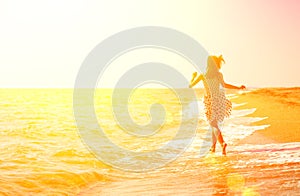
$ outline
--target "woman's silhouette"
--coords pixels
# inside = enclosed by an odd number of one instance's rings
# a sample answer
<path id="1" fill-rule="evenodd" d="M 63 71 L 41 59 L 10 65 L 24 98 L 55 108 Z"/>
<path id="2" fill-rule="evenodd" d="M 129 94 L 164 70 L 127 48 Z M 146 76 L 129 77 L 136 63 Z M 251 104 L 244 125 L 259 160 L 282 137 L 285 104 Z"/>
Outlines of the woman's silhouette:
<path id="1" fill-rule="evenodd" d="M 193 73 L 193 76 L 191 81 L 190 88 L 197 84 L 198 82 L 203 81 L 205 89 L 205 94 L 204 98 L 205 110 L 206 117 L 212 129 L 212 145 L 210 151 L 215 153 L 216 142 L 218 140 L 222 147 L 222 154 L 226 156 L 226 147 L 227 145 L 224 140 L 221 131 L 219 127 L 219 123 L 223 121 L 225 117 L 229 116 L 231 112 L 232 106 L 231 102 L 225 97 L 225 92 L 224 88 L 235 89 L 242 89 L 246 88 L 243 85 L 239 87 L 225 83 L 223 77 L 222 73 L 219 71 L 223 62 L 225 62 L 221 54 L 219 57 L 215 56 L 209 56 L 207 60 L 207 69 L 205 74 L 202 74 L 197 77 L 197 72 Z"/>

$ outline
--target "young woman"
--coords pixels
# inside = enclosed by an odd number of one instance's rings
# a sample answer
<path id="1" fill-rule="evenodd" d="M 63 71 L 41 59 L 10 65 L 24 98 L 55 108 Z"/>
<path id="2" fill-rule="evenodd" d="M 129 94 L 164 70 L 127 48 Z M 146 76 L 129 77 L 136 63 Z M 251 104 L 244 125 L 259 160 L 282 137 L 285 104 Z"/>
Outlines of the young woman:
<path id="1" fill-rule="evenodd" d="M 221 70 L 222 62 L 226 63 L 225 62 L 221 54 L 219 57 L 215 56 L 209 56 L 207 60 L 207 69 L 205 74 L 202 74 L 197 77 L 197 72 L 193 73 L 193 76 L 189 87 L 191 88 L 197 84 L 198 82 L 203 81 L 205 89 L 205 94 L 204 98 L 205 110 L 206 117 L 212 129 L 212 145 L 210 151 L 214 153 L 216 145 L 217 139 L 222 147 L 222 154 L 226 156 L 226 149 L 227 145 L 224 140 L 221 131 L 219 127 L 219 123 L 223 121 L 225 117 L 229 117 L 231 112 L 232 106 L 231 102 L 225 97 L 225 92 L 224 88 L 235 89 L 245 89 L 245 86 L 243 85 L 239 87 L 229 84 L 224 81 L 222 73 L 218 70 Z"/>

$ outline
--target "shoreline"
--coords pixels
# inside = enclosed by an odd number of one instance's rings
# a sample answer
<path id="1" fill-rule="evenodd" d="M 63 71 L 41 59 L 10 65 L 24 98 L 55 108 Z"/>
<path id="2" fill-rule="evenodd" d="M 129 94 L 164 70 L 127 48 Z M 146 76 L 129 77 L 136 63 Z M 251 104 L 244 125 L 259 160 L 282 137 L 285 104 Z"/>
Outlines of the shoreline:
<path id="1" fill-rule="evenodd" d="M 245 105 L 239 106 L 238 105 L 237 109 L 243 109 L 256 108 L 256 111 L 248 116 L 255 117 L 268 117 L 261 121 L 253 123 L 253 125 L 263 125 L 267 124 L 271 126 L 261 130 L 257 130 L 250 135 L 243 139 L 238 142 L 237 145 L 242 144 L 264 144 L 277 143 L 300 142 L 300 122 L 299 118 L 300 114 L 300 88 L 262 88 L 249 92 L 240 94 L 238 97 L 232 99 L 232 102 L 239 103 L 246 103 Z"/>
<path id="2" fill-rule="evenodd" d="M 283 164 L 270 164 L 267 162 L 253 162 L 245 163 L 249 160 L 255 160 L 257 155 L 262 160 L 268 159 L 269 154 L 275 158 L 279 156 L 275 153 L 256 151 L 254 150 L 247 153 L 230 154 L 229 157 L 217 156 L 208 156 L 202 159 L 193 159 L 183 162 L 189 167 L 184 166 L 184 172 L 180 172 L 183 167 L 179 166 L 177 171 L 170 171 L 157 176 L 146 175 L 139 178 L 130 178 L 122 179 L 110 182 L 99 182 L 85 187 L 81 189 L 78 195 L 108 194 L 115 194 L 140 195 L 144 193 L 162 195 L 172 194 L 197 195 L 203 191 L 206 195 L 231 194 L 239 194 L 248 193 L 252 195 L 271 194 L 278 189 L 278 184 L 284 185 L 285 183 L 292 187 L 283 187 L 279 192 L 283 194 L 288 194 L 298 192 L 297 183 L 294 179 L 298 179 L 299 175 L 295 172 L 298 167 L 298 163 L 289 163 L 289 170 L 286 169 L 282 171 Z M 274 90 L 264 89 L 259 89 L 249 92 L 245 92 L 230 100 L 236 103 L 248 103 L 237 107 L 237 109 L 243 109 L 256 108 L 256 111 L 248 116 L 257 117 L 269 117 L 252 125 L 261 125 L 270 124 L 270 127 L 262 130 L 258 130 L 249 136 L 239 141 L 236 145 L 251 144 L 255 145 L 260 144 L 274 144 L 290 142 L 300 142 L 300 136 L 299 132 L 300 124 L 299 118 L 300 106 L 298 96 L 300 97 L 300 88 L 295 90 L 287 89 L 279 89 L 275 90 L 278 94 L 270 96 L 270 92 Z M 229 183 L 230 179 L 236 180 L 236 187 L 231 187 Z M 292 125 L 287 123 L 291 121 L 295 122 Z M 286 128 L 285 132 L 281 131 L 282 128 Z M 207 179 L 201 179 L 205 175 Z M 296 131 L 292 130 L 296 127 Z M 241 164 L 240 160 L 244 160 Z M 293 96 L 289 95 L 291 92 Z"/>

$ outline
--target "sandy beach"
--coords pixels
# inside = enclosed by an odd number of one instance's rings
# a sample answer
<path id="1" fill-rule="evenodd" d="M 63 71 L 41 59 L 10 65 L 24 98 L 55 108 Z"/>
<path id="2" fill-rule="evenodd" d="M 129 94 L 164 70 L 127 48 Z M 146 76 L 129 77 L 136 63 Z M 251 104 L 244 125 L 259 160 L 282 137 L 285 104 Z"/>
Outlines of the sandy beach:
<path id="1" fill-rule="evenodd" d="M 188 129 L 194 125 L 190 122 L 195 118 L 199 119 L 195 137 L 185 151 L 168 164 L 148 172 L 127 172 L 105 164 L 94 156 L 83 141 L 74 122 L 72 99 L 72 89 L 1 89 L 0 97 L 2 101 L 0 113 L 0 132 L 1 136 L 0 155 L 0 195 L 178 195 L 295 195 L 300 192 L 300 123 L 299 119 L 300 105 L 300 88 L 268 88 L 249 91 L 228 91 L 228 96 L 232 101 L 234 106 L 231 117 L 226 120 L 222 128 L 227 144 L 227 156 L 222 156 L 219 144 L 214 155 L 208 152 L 211 142 L 211 137 L 203 111 L 202 90 L 197 91 L 200 99 L 189 103 L 193 106 L 186 109 L 187 115 L 191 115 L 184 123 Z M 115 120 L 110 112 L 110 90 L 101 89 L 97 92 L 96 113 L 101 117 L 99 121 L 107 131 L 109 136 L 120 145 L 135 150 L 150 150 L 164 142 L 172 139 L 177 125 L 181 122 L 179 112 L 180 108 L 172 91 L 165 89 L 141 89 L 133 101 L 133 109 L 137 114 L 136 119 L 142 122 L 147 120 L 148 116 L 143 114 L 148 110 L 147 105 L 157 101 L 164 105 L 168 109 L 167 124 L 163 130 L 152 139 L 146 140 L 130 137 L 116 125 Z M 142 156 L 137 159 L 128 156 L 122 152 L 118 154 L 103 145 L 107 154 L 116 156 L 121 163 L 137 163 L 143 168 L 149 166 L 149 161 L 153 159 L 155 163 L 161 161 L 160 157 L 155 158 Z M 163 158 L 174 153 L 185 140 L 180 138 L 174 146 L 160 156 Z M 92 138 L 99 133 L 93 129 L 86 129 L 86 134 Z M 195 104 L 199 106 L 196 117 L 192 115 Z M 83 119 L 90 125 L 90 115 L 84 115 Z"/>
<path id="2" fill-rule="evenodd" d="M 300 142 L 300 88 L 271 88 L 267 89 L 262 89 L 256 90 L 250 93 L 241 94 L 238 98 L 231 100 L 237 103 L 248 103 L 240 108 L 250 108 L 254 107 L 258 109 L 252 114 L 249 116 L 256 116 L 269 117 L 264 120 L 256 123 L 254 123 L 258 125 L 265 124 L 269 124 L 270 126 L 263 130 L 259 130 L 255 132 L 250 136 L 240 141 L 240 144 L 260 144 L 275 143 L 296 142 Z"/>
<path id="3" fill-rule="evenodd" d="M 191 0 L 187 1 L 161 0 L 144 1 L 138 0 L 82 1 L 71 1 L 1 0 L 0 7 L 1 22 L 0 51 L 0 196 L 124 196 L 167 196 L 171 195 L 188 196 L 270 196 L 300 196 L 300 35 L 300 0 L 283 1 L 243 0 Z"/>
<path id="4" fill-rule="evenodd" d="M 241 195 L 294 195 L 300 192 L 300 181 L 299 158 L 293 161 L 288 161 L 294 157 L 299 155 L 300 149 L 299 145 L 300 139 L 300 123 L 299 119 L 300 111 L 300 88 L 270 88 L 266 89 L 260 89 L 245 93 L 241 92 L 237 98 L 231 99 L 235 103 L 247 103 L 242 106 L 237 107 L 236 109 L 256 108 L 255 112 L 249 115 L 255 117 L 269 117 L 253 124 L 258 125 L 271 125 L 263 130 L 258 130 L 249 136 L 236 143 L 234 149 L 229 150 L 227 157 L 209 155 L 203 158 L 186 161 L 182 163 L 186 167 L 180 168 L 176 171 L 169 172 L 163 171 L 159 175 L 154 178 L 151 174 L 141 174 L 141 177 L 130 178 L 126 180 L 119 180 L 109 183 L 97 183 L 81 191 L 79 195 L 103 194 L 104 195 L 167 195 L 171 194 L 184 195 L 230 195 L 234 194 Z M 167 167 L 172 168 L 173 163 Z"/>

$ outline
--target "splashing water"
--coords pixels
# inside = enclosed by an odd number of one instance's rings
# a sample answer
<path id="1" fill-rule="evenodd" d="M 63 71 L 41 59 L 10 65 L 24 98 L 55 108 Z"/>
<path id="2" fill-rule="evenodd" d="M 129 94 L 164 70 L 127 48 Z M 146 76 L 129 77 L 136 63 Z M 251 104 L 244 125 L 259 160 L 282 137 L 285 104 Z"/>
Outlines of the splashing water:
<path id="1" fill-rule="evenodd" d="M 188 128 L 190 121 L 184 122 L 179 121 L 182 114 L 187 115 L 191 118 L 199 118 L 198 126 L 195 137 L 189 147 L 178 159 L 159 169 L 142 174 L 132 173 L 117 170 L 99 161 L 87 148 L 80 138 L 72 113 L 72 89 L 1 89 L 0 132 L 1 137 L 0 154 L 0 195 L 30 195 L 34 194 L 53 195 L 72 195 L 93 193 L 90 188 L 95 184 L 101 187 L 101 193 L 108 193 L 112 191 L 123 193 L 136 193 L 140 194 L 152 192 L 157 193 L 172 194 L 175 189 L 178 194 L 198 194 L 203 191 L 208 194 L 237 193 L 257 193 L 266 194 L 271 193 L 279 187 L 283 194 L 299 190 L 299 161 L 299 143 L 259 145 L 234 145 L 238 141 L 256 131 L 269 125 L 254 126 L 250 124 L 259 121 L 266 117 L 244 117 L 254 112 L 256 108 L 241 110 L 233 110 L 232 116 L 223 123 L 222 130 L 229 145 L 227 157 L 222 157 L 217 152 L 214 156 L 207 154 L 199 156 L 202 147 L 206 153 L 210 145 L 210 135 L 203 111 L 202 100 L 195 102 L 186 102 L 190 108 L 182 112 L 176 95 L 165 89 L 144 89 L 133 96 L 129 105 L 129 110 L 135 122 L 141 124 L 149 122 L 149 106 L 154 103 L 160 103 L 165 106 L 166 116 L 164 127 L 152 137 L 141 139 L 128 134 L 119 127 L 111 113 L 110 90 L 106 89 L 97 90 L 95 97 L 95 109 L 99 122 L 108 136 L 115 144 L 133 151 L 149 151 L 159 148 L 175 136 L 179 123 L 186 123 Z M 129 161 L 125 154 L 113 154 L 110 156 L 118 156 L 120 162 Z M 170 156 L 182 143 L 185 138 L 181 138 L 170 152 Z M 144 156 L 136 160 L 146 164 Z M 194 108 L 199 108 L 200 113 L 196 115 Z M 112 149 L 106 149 L 109 154 Z M 90 117 L 86 116 L 87 123 Z M 122 184 L 125 180 L 127 185 Z"/>

